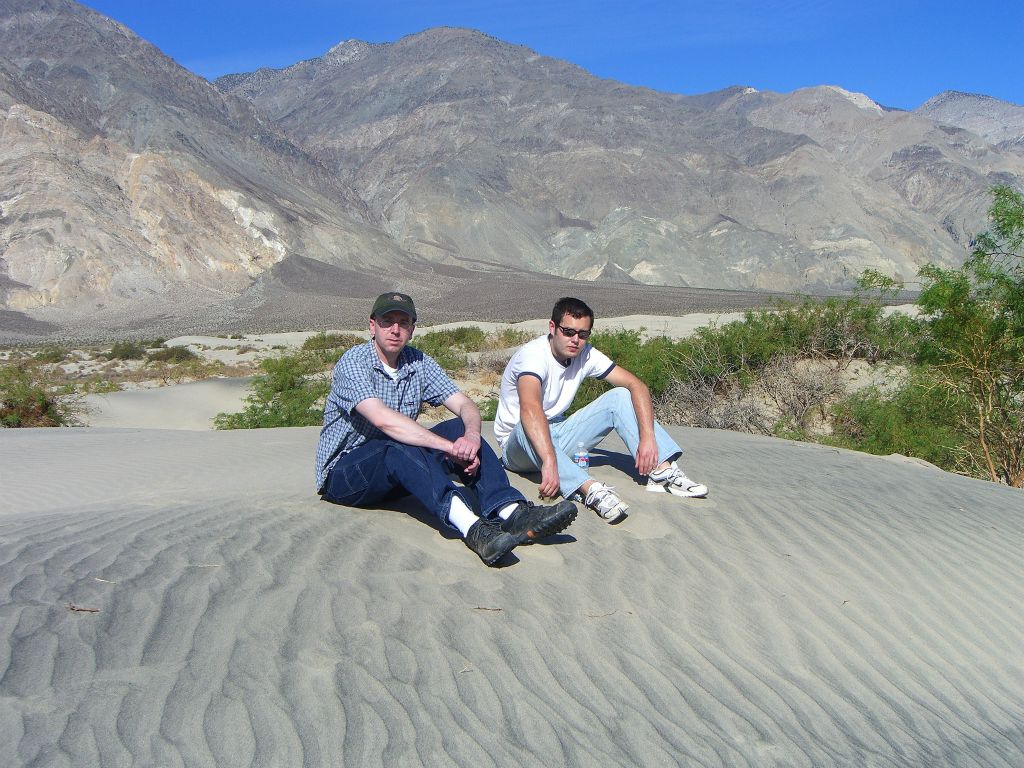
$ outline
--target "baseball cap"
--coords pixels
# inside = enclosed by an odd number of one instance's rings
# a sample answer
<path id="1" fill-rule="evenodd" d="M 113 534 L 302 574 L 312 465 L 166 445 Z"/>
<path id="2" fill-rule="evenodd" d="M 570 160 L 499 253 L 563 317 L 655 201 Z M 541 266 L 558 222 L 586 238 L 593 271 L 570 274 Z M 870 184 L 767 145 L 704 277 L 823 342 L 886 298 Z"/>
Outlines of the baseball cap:
<path id="1" fill-rule="evenodd" d="M 402 293 L 394 292 L 379 295 L 374 302 L 370 317 L 376 317 L 392 311 L 400 311 L 409 315 L 414 322 L 417 316 L 413 301 L 410 296 Z"/>

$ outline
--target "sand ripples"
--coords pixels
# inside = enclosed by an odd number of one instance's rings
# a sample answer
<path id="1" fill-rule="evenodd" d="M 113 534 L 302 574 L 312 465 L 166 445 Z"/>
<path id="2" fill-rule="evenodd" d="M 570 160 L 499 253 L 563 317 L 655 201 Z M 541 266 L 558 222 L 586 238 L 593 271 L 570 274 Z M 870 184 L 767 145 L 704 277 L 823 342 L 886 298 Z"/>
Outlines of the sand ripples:
<path id="1" fill-rule="evenodd" d="M 688 501 L 646 494 L 607 466 L 595 468 L 626 493 L 634 514 L 613 528 L 586 512 L 556 541 L 522 548 L 511 567 L 487 570 L 460 544 L 399 510 L 359 511 L 324 505 L 308 494 L 313 429 L 233 436 L 227 450 L 217 434 L 96 433 L 93 453 L 57 466 L 64 484 L 25 513 L 9 500 L 32 497 L 26 481 L 15 479 L 0 524 L 0 733 L 13 765 L 393 765 L 1018 766 L 1024 764 L 1024 621 L 1016 609 L 1024 599 L 1024 506 L 1017 491 L 841 451 L 728 434 L 681 430 L 690 473 L 713 487 L 710 500 Z M 117 476 L 108 463 L 119 455 L 137 478 L 161 467 L 175 478 L 115 493 L 94 478 Z M 60 453 L 62 434 L 38 432 L 1 456 L 7 468 L 30 448 Z M 93 477 L 75 498 L 74 472 Z"/>

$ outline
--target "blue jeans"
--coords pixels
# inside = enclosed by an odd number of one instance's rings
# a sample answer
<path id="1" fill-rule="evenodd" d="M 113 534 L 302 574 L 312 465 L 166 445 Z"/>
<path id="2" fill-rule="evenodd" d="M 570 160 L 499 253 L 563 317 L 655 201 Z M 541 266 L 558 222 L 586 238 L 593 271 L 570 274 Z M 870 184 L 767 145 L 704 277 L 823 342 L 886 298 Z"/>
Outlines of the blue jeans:
<path id="1" fill-rule="evenodd" d="M 639 429 L 629 390 L 620 387 L 612 389 L 569 417 L 549 422 L 550 433 L 556 454 L 561 493 L 567 500 L 590 478 L 589 474 L 573 462 L 572 456 L 580 442 L 589 450 L 598 445 L 605 436 L 614 429 L 625 444 L 631 455 L 635 457 L 639 446 Z M 519 472 L 532 472 L 540 469 L 541 463 L 520 422 L 510 434 L 504 446 L 502 462 L 508 469 Z M 659 462 L 676 459 L 683 452 L 678 445 L 656 421 L 654 426 Z"/>
<path id="2" fill-rule="evenodd" d="M 479 467 L 474 477 L 467 477 L 442 451 L 408 445 L 386 438 L 370 440 L 340 457 L 329 472 L 321 494 L 322 498 L 342 505 L 367 508 L 384 499 L 411 495 L 447 525 L 452 496 L 457 495 L 470 508 L 483 517 L 492 517 L 507 504 L 521 501 L 526 498 L 509 484 L 506 473 L 495 453 L 485 441 L 481 443 Z M 455 418 L 437 425 L 430 430 L 452 442 L 463 435 L 465 430 L 461 419 Z M 475 493 L 467 493 L 466 488 L 472 488 Z M 455 482 L 457 476 L 464 487 Z"/>

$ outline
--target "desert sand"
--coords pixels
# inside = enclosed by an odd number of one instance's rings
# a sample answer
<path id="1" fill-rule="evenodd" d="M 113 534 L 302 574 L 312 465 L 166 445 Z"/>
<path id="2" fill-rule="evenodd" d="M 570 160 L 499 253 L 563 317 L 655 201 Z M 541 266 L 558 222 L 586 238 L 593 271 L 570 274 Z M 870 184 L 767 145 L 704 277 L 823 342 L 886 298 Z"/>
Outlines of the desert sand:
<path id="1" fill-rule="evenodd" d="M 515 551 L 501 568 L 488 569 L 457 539 L 408 502 L 380 511 L 355 510 L 321 502 L 312 491 L 316 428 L 233 432 L 99 429 L 7 430 L 0 440 L 4 492 L 0 504 L 0 736 L 8 765 L 353 765 L 596 765 L 1015 766 L 1024 764 L 1024 617 L 1024 507 L 1020 492 L 905 462 L 749 435 L 671 428 L 686 449 L 685 468 L 712 488 L 710 499 L 686 500 L 646 493 L 629 474 L 621 443 L 594 452 L 594 475 L 619 487 L 632 510 L 625 523 L 611 527 L 586 510 L 564 534 Z M 533 480 L 514 476 L 514 484 L 532 496 Z"/>
<path id="2" fill-rule="evenodd" d="M 205 430 L 196 412 L 216 406 L 215 386 L 140 391 L 150 424 L 195 417 L 194 429 L 112 427 L 0 431 L 0 737 L 4 765 L 21 766 L 622 766 L 1024 766 L 1024 498 L 1020 491 L 945 473 L 917 462 L 735 433 L 671 427 L 689 475 L 711 487 L 709 499 L 687 500 L 644 492 L 619 441 L 611 439 L 593 453 L 593 475 L 616 486 L 632 509 L 626 521 L 611 527 L 587 510 L 561 535 L 519 549 L 492 570 L 410 500 L 378 511 L 326 504 L 313 493 L 316 428 L 220 432 Z M 535 499 L 535 478 L 512 476 L 513 484 Z"/>

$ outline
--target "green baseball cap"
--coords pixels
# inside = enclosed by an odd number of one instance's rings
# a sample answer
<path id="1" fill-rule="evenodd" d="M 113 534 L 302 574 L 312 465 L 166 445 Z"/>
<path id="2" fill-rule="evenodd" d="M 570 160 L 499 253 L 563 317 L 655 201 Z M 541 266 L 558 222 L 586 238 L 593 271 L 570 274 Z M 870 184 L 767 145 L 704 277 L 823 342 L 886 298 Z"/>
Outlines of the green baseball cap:
<path id="1" fill-rule="evenodd" d="M 372 318 L 380 316 L 393 311 L 400 311 L 405 313 L 411 317 L 414 322 L 417 318 L 414 303 L 410 296 L 402 293 L 393 292 L 391 293 L 380 294 L 375 301 L 370 315 Z"/>

